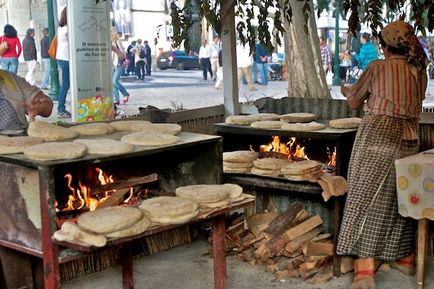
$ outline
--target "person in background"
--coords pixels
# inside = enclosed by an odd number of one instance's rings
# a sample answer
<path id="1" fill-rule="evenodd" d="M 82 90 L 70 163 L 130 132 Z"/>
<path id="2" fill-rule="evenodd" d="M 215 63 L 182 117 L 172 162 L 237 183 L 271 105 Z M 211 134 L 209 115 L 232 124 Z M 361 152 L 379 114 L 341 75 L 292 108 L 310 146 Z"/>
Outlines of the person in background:
<path id="1" fill-rule="evenodd" d="M 136 73 L 135 72 L 135 53 L 131 52 L 131 49 L 136 46 L 136 41 L 132 41 L 128 47 L 127 48 L 127 55 L 129 60 L 129 64 L 127 68 L 127 73 L 128 75 Z"/>
<path id="2" fill-rule="evenodd" d="M 348 50 L 343 52 L 339 54 L 340 60 L 340 78 L 342 82 L 347 82 L 347 73 L 350 69 L 352 65 L 352 58 L 350 53 Z"/>
<path id="3" fill-rule="evenodd" d="M 222 54 L 222 49 L 220 49 L 218 58 L 218 62 L 219 66 L 217 72 L 217 78 L 215 86 L 216 89 L 220 90 L 222 89 L 223 77 L 223 71 Z"/>
<path id="4" fill-rule="evenodd" d="M 69 64 L 69 46 L 68 37 L 67 16 L 67 12 L 66 7 L 62 10 L 59 22 L 59 26 L 57 31 L 58 39 L 58 44 L 56 52 L 56 57 L 59 66 L 61 70 L 62 78 L 61 85 L 59 91 L 58 99 L 57 116 L 59 118 L 71 118 L 71 113 L 66 110 L 66 99 L 68 91 L 70 87 Z"/>
<path id="5" fill-rule="evenodd" d="M 257 90 L 254 86 L 252 78 L 252 63 L 253 59 L 248 45 L 243 45 L 242 43 L 238 43 L 237 47 L 236 48 L 237 57 L 238 79 L 239 86 L 242 80 L 243 76 L 246 78 L 248 86 L 250 91 L 255 91 Z"/>
<path id="6" fill-rule="evenodd" d="M 134 53 L 134 57 L 136 62 L 135 64 L 136 70 L 136 74 L 138 79 L 144 79 L 146 74 L 145 68 L 146 64 L 146 59 L 145 48 L 142 44 L 142 40 L 141 39 L 137 39 L 136 44 L 130 51 Z"/>
<path id="7" fill-rule="evenodd" d="M 118 35 L 114 27 L 112 27 L 111 37 L 112 43 L 111 42 L 112 47 L 112 51 L 113 79 L 112 77 L 113 85 L 113 100 L 115 105 L 120 104 L 120 100 L 119 91 L 123 96 L 122 103 L 127 103 L 129 99 L 129 94 L 125 87 L 120 83 L 121 76 L 124 72 L 124 67 L 123 62 L 126 57 L 126 53 L 120 41 L 119 40 Z"/>
<path id="8" fill-rule="evenodd" d="M 419 147 L 418 128 L 427 81 L 426 67 L 428 60 L 410 25 L 402 21 L 395 21 L 383 28 L 379 34 L 380 43 L 384 51 L 385 59 L 372 61 L 366 68 L 360 78 L 353 87 L 341 86 L 341 92 L 345 96 L 350 107 L 354 109 L 365 106 L 365 114 L 359 127 L 353 147 L 348 170 L 348 192 L 341 226 L 338 239 L 337 254 L 357 256 L 354 265 L 355 276 L 350 289 L 375 289 L 374 277 L 376 269 L 375 260 L 390 261 L 390 265 L 405 274 L 414 274 L 414 246 L 415 242 L 414 221 L 399 215 L 397 202 L 395 160 L 417 153 Z"/>
<path id="9" fill-rule="evenodd" d="M 35 82 L 34 74 L 36 66 L 37 60 L 37 54 L 35 42 L 34 38 L 35 34 L 35 30 L 33 28 L 29 28 L 26 33 L 26 35 L 24 39 L 23 40 L 22 47 L 24 60 L 26 61 L 27 66 L 28 70 L 25 77 L 26 81 L 32 85 L 34 85 L 36 81 Z"/>
<path id="10" fill-rule="evenodd" d="M 210 46 L 210 56 L 211 68 L 213 77 L 213 81 L 216 81 L 217 79 L 217 72 L 219 65 L 219 52 L 221 49 L 221 45 L 220 40 L 218 36 L 216 36 L 215 38 L 214 36 L 213 42 Z"/>
<path id="11" fill-rule="evenodd" d="M 7 70 L 17 74 L 19 61 L 18 60 L 19 56 L 21 55 L 22 49 L 20 41 L 17 36 L 17 31 L 12 25 L 6 24 L 4 27 L 4 35 L 0 39 L 1 44 L 4 40 L 8 45 L 8 49 L 1 57 L 1 65 L 3 70 Z"/>
<path id="12" fill-rule="evenodd" d="M 258 83 L 262 85 L 267 85 L 268 83 L 268 59 L 269 53 L 261 43 L 257 43 L 256 46 L 256 50 L 254 60 L 256 64 L 256 66 L 259 71 L 261 81 Z M 254 69 L 253 72 L 253 80 L 256 84 L 257 80 L 257 76 L 256 69 Z"/>
<path id="13" fill-rule="evenodd" d="M 319 37 L 320 45 L 320 49 L 321 57 L 323 68 L 325 72 L 326 73 L 330 71 L 331 73 L 332 69 L 332 61 L 331 52 L 324 38 L 325 37 Z"/>
<path id="14" fill-rule="evenodd" d="M 203 73 L 203 80 L 207 80 L 207 72 L 209 72 L 212 79 L 213 77 L 213 73 L 211 69 L 211 64 L 210 60 L 211 52 L 209 44 L 208 46 L 208 42 L 205 38 L 202 42 L 202 46 L 200 47 L 199 54 L 199 64 L 201 64 Z"/>
<path id="15" fill-rule="evenodd" d="M 47 117 L 51 114 L 53 106 L 51 99 L 35 86 L 31 85 L 22 78 L 11 72 L 4 70 L 0 70 L 0 131 L 10 130 L 14 131 L 23 130 L 27 125 L 26 113 L 32 122 L 37 115 Z"/>
<path id="16" fill-rule="evenodd" d="M 145 51 L 146 58 L 145 63 L 146 61 L 146 75 L 150 76 L 151 74 L 152 56 L 152 52 L 147 40 L 146 39 L 143 43 Z"/>
<path id="17" fill-rule="evenodd" d="M 41 40 L 40 39 L 41 52 L 40 50 L 42 62 L 44 66 L 44 74 L 40 87 L 42 89 L 48 89 L 48 86 L 50 78 L 50 57 L 48 53 L 49 45 L 50 47 L 49 36 L 49 32 L 48 28 L 44 28 L 42 32 L 43 32 L 43 36 Z"/>
<path id="18" fill-rule="evenodd" d="M 370 62 L 374 60 L 378 59 L 378 51 L 376 47 L 374 45 L 371 40 L 371 35 L 368 33 L 363 33 L 361 37 L 361 41 L 362 45 L 360 49 L 360 52 L 354 56 L 355 60 L 358 64 L 358 67 L 363 70 L 365 70 Z"/>

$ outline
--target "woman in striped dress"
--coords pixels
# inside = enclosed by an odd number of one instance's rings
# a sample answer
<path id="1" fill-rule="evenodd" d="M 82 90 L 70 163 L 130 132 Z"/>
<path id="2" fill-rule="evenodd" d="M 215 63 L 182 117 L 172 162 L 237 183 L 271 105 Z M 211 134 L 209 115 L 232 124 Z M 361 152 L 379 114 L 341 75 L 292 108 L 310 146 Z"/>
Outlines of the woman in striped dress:
<path id="1" fill-rule="evenodd" d="M 418 124 L 427 83 L 426 68 L 428 61 L 412 27 L 403 21 L 395 21 L 386 26 L 378 35 L 385 55 L 385 59 L 371 62 L 358 81 L 353 87 L 342 87 L 341 91 L 346 97 L 351 108 L 358 108 L 365 104 L 365 115 L 357 133 L 350 161 L 348 176 L 349 189 L 338 241 L 337 253 L 343 255 L 352 255 L 358 258 L 354 263 L 355 277 L 349 289 L 374 289 L 375 260 L 391 262 L 392 266 L 408 274 L 414 274 L 414 227 L 412 221 L 399 215 L 397 207 L 394 160 L 417 153 L 419 144 L 418 135 Z"/>

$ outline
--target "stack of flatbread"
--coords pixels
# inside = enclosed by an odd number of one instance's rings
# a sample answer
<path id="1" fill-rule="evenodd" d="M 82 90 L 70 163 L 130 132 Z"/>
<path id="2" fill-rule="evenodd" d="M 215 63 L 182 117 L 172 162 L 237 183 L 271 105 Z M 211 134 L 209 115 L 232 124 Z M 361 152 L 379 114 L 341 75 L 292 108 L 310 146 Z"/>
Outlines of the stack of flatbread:
<path id="1" fill-rule="evenodd" d="M 291 113 L 287 114 L 281 115 L 280 114 L 279 119 L 282 121 L 294 123 L 302 123 L 314 121 L 316 119 L 316 115 L 311 113 Z"/>
<path id="2" fill-rule="evenodd" d="M 251 127 L 259 128 L 264 129 L 280 129 L 283 125 L 288 124 L 287 122 L 276 120 L 266 120 L 264 121 L 256 121 L 250 124 Z"/>
<path id="3" fill-rule="evenodd" d="M 287 123 L 283 125 L 282 125 L 281 129 L 291 131 L 314 131 L 321 130 L 327 127 L 326 126 L 326 125 L 313 121 L 312 122 L 306 123 Z"/>
<path id="4" fill-rule="evenodd" d="M 185 223 L 196 217 L 199 211 L 197 202 L 193 200 L 178 197 L 164 196 L 156 197 L 145 200 L 142 202 L 139 208 L 144 211 L 147 217 L 151 220 L 152 224 L 180 224 Z"/>
<path id="5" fill-rule="evenodd" d="M 29 122 L 29 126 L 27 132 L 29 136 L 43 138 L 46 142 L 54 141 L 58 141 L 71 139 L 79 136 L 78 132 L 71 129 L 65 128 L 54 124 L 40 121 Z"/>
<path id="6" fill-rule="evenodd" d="M 108 207 L 85 213 L 80 216 L 77 222 L 78 226 L 88 232 L 103 235 L 108 238 L 119 238 L 132 236 L 143 233 L 150 226 L 151 222 L 140 209 L 136 208 L 115 206 L 117 207 Z"/>
<path id="7" fill-rule="evenodd" d="M 331 120 L 329 124 L 331 128 L 343 129 L 347 129 L 358 128 L 361 122 L 361 118 L 357 118 L 353 117 L 351 118 L 344 118 Z"/>
<path id="8" fill-rule="evenodd" d="M 117 130 L 116 129 L 115 127 L 109 124 L 100 122 L 102 123 L 89 123 L 78 125 L 77 125 L 70 127 L 70 129 L 77 132 L 82 136 L 83 136 L 104 135 L 113 133 Z"/>
<path id="9" fill-rule="evenodd" d="M 254 161 L 254 166 L 251 170 L 251 173 L 256 175 L 278 177 L 281 173 L 281 168 L 289 164 L 290 164 L 290 160 L 286 159 L 270 158 L 262 158 Z"/>
<path id="10" fill-rule="evenodd" d="M 259 121 L 273 120 L 277 120 L 279 119 L 279 115 L 272 113 L 258 113 L 260 114 L 244 115 L 229 116 L 225 119 L 225 123 L 235 125 L 249 125 L 254 122 Z"/>
<path id="11" fill-rule="evenodd" d="M 107 239 L 104 235 L 100 234 L 90 233 L 86 231 L 80 227 L 75 223 L 71 222 L 66 222 L 62 224 L 61 230 L 56 231 L 53 235 L 54 239 L 60 241 L 64 242 L 68 242 L 88 247 L 94 246 L 95 247 L 102 247 L 106 245 Z"/>
<path id="12" fill-rule="evenodd" d="M 222 185 L 222 186 L 227 188 L 229 195 L 230 199 L 230 203 L 233 203 L 238 202 L 244 200 L 248 198 L 254 198 L 254 196 L 247 194 L 243 193 L 243 188 L 236 184 L 226 183 Z"/>
<path id="13" fill-rule="evenodd" d="M 294 181 L 302 181 L 313 180 L 311 181 L 317 180 L 322 173 L 321 166 L 319 162 L 312 160 L 305 160 L 291 163 L 281 168 L 282 174 L 288 179 Z"/>
<path id="14" fill-rule="evenodd" d="M 35 137 L 19 136 L 15 137 L 11 137 L 3 136 L 5 137 L 0 137 L 0 154 L 10 154 L 21 153 L 25 150 L 24 149 L 30 146 L 41 143 L 44 141 L 42 138 Z"/>
<path id="15" fill-rule="evenodd" d="M 87 151 L 85 145 L 79 143 L 67 142 L 49 142 L 47 143 L 42 143 L 30 146 L 24 149 L 24 154 L 30 159 L 40 161 L 61 160 L 74 159 L 79 158 L 85 155 Z"/>
<path id="16" fill-rule="evenodd" d="M 174 191 L 178 197 L 184 198 L 196 201 L 199 205 L 199 209 L 220 208 L 226 208 L 230 201 L 230 193 L 231 187 L 220 185 L 192 185 L 179 187 Z"/>
<path id="17" fill-rule="evenodd" d="M 132 131 L 131 126 L 132 128 L 132 125 L 138 124 L 142 125 L 151 123 L 149 121 L 139 120 L 118 120 L 120 121 L 116 121 L 109 123 L 118 131 Z"/>
<path id="18" fill-rule="evenodd" d="M 258 158 L 258 153 L 251 151 L 235 151 L 231 152 L 223 152 L 223 172 L 228 173 L 242 173 L 249 172 L 253 166 L 253 161 Z"/>
<path id="19" fill-rule="evenodd" d="M 131 125 L 131 131 L 139 132 L 154 133 L 160 133 L 173 135 L 177 135 L 181 132 L 182 128 L 180 125 L 171 123 L 137 123 Z"/>

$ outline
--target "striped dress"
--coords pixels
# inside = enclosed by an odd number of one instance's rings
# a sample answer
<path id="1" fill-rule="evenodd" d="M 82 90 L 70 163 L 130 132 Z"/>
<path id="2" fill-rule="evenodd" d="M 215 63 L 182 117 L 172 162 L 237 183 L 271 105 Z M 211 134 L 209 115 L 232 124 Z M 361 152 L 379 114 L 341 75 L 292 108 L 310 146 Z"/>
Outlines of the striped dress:
<path id="1" fill-rule="evenodd" d="M 394 160 L 417 153 L 418 149 L 418 122 L 427 83 L 426 73 L 418 71 L 408 63 L 405 57 L 397 56 L 382 60 L 378 60 L 371 63 L 351 90 L 351 96 L 358 100 L 366 100 L 365 115 L 357 133 L 350 161 L 348 176 L 348 193 L 338 240 L 337 253 L 343 255 L 355 255 L 361 258 L 374 257 L 378 259 L 390 261 L 407 256 L 412 252 L 414 244 L 414 231 L 413 220 L 398 215 L 395 178 Z"/>

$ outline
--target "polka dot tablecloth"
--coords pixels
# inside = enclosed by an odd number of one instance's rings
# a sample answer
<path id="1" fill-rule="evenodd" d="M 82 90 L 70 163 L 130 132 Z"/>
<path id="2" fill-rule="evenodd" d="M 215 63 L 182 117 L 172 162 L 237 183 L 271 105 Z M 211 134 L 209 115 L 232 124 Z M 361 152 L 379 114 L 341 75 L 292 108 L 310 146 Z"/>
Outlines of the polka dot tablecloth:
<path id="1" fill-rule="evenodd" d="M 405 217 L 411 217 L 415 219 L 420 219 L 425 218 L 430 220 L 434 220 L 434 149 L 404 158 L 395 161 L 399 213 Z"/>

